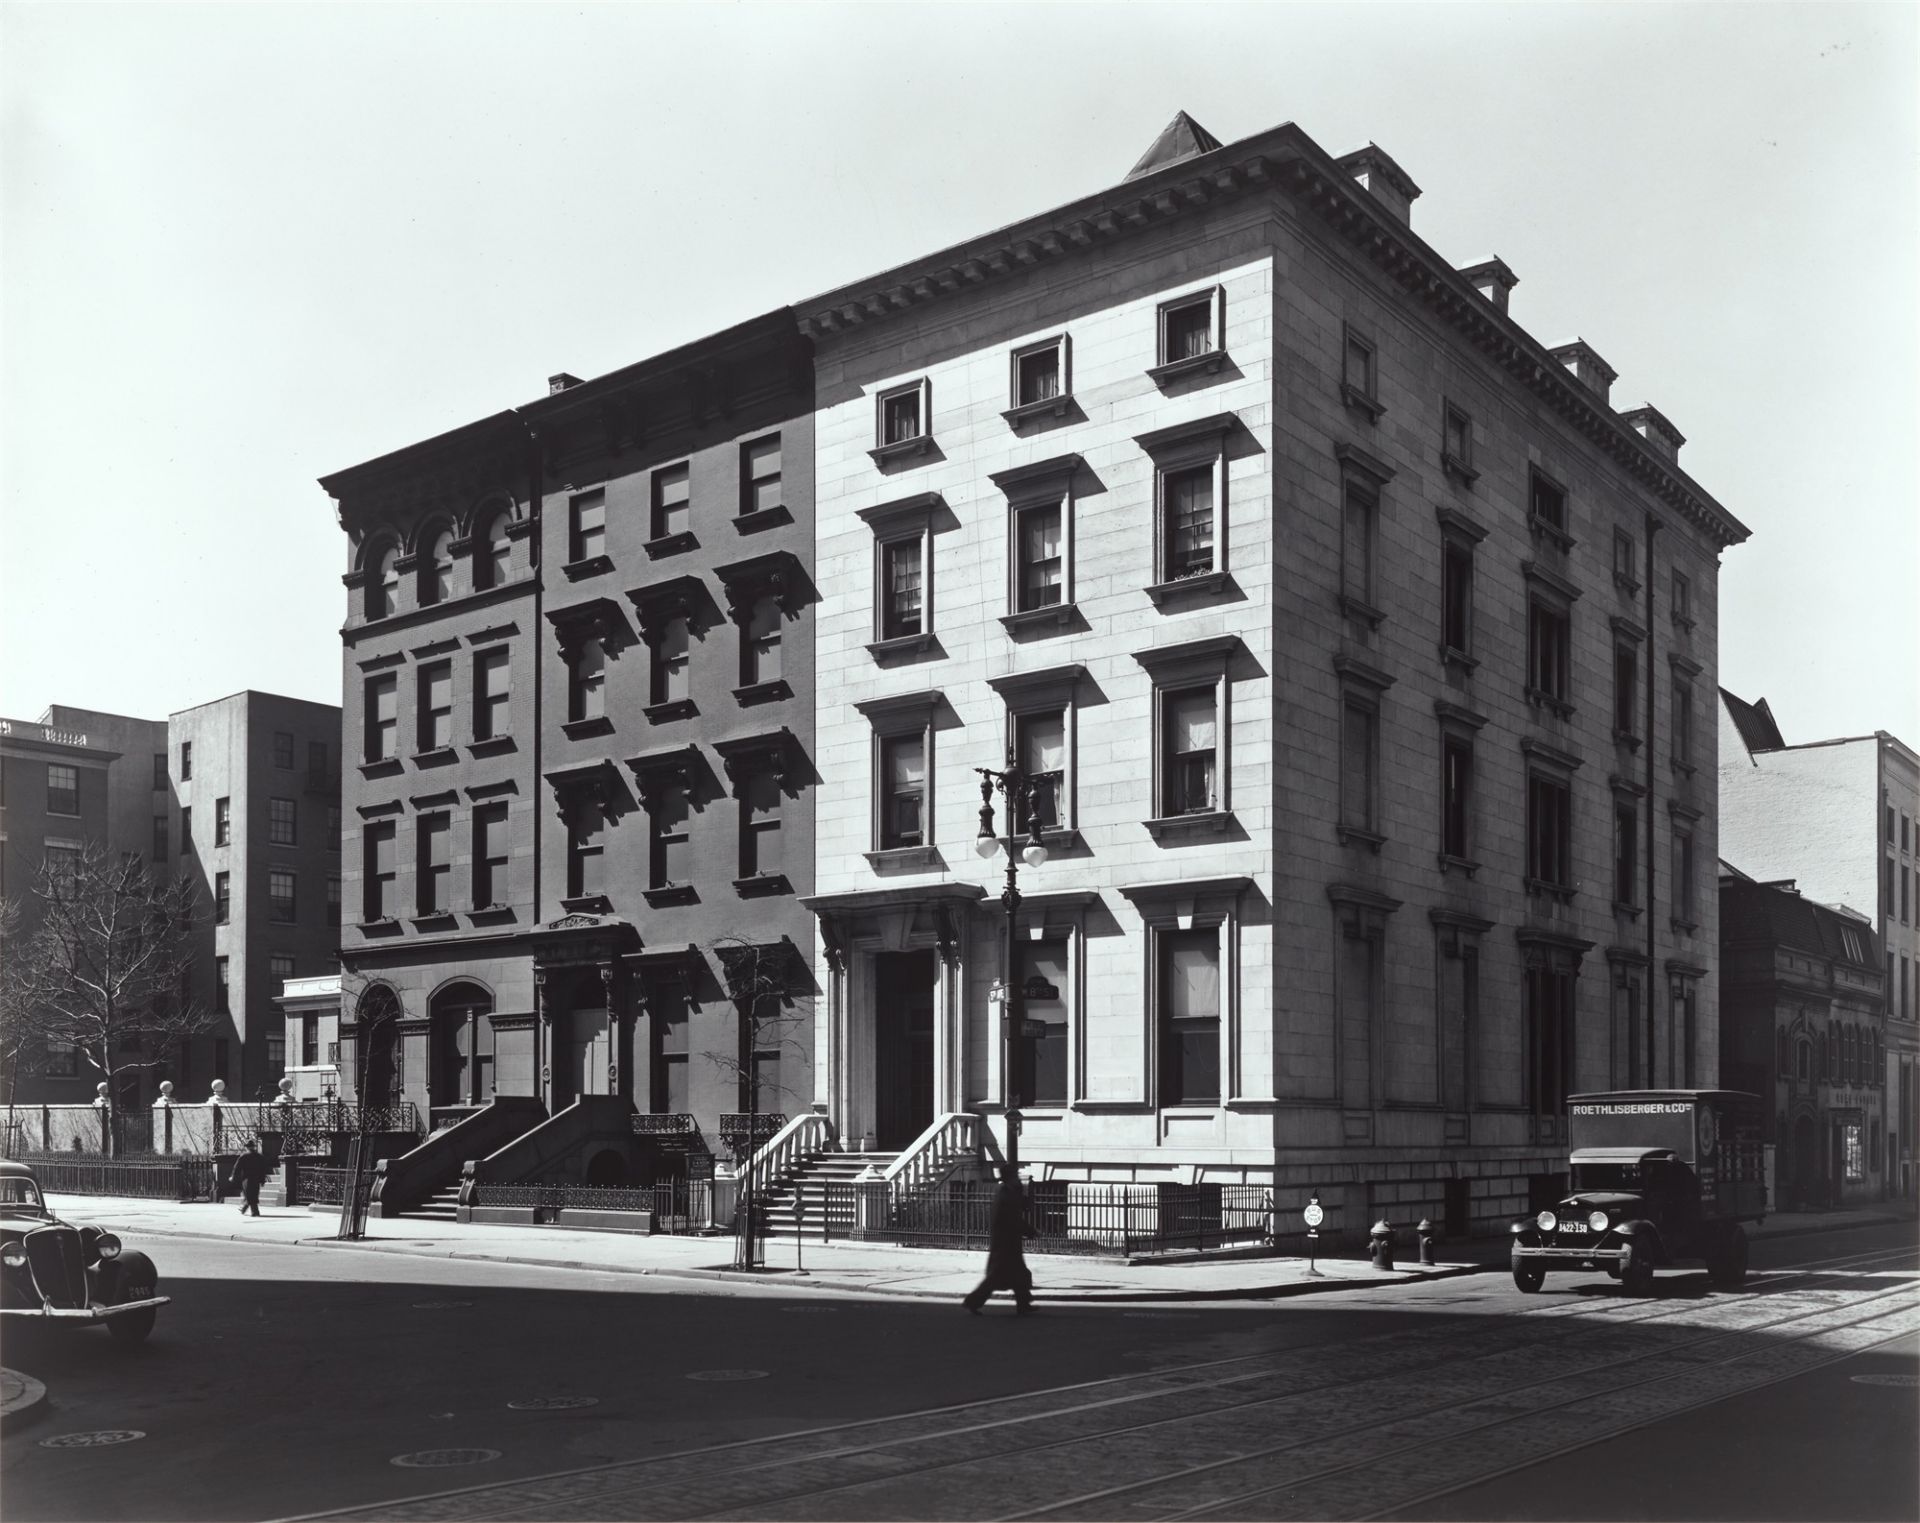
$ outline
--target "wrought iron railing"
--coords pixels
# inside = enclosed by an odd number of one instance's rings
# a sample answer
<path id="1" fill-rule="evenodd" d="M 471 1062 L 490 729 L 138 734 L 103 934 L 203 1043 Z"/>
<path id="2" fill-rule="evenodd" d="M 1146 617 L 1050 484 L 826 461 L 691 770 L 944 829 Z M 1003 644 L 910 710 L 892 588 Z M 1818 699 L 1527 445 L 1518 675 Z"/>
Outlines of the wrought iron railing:
<path id="1" fill-rule="evenodd" d="M 216 1168 L 213 1158 L 193 1155 L 147 1160 L 108 1159 L 70 1155 L 14 1155 L 31 1166 L 43 1190 L 50 1194 L 110 1195 L 177 1200 L 209 1199 L 215 1192 Z"/>
<path id="2" fill-rule="evenodd" d="M 636 1113 L 630 1117 L 632 1134 L 636 1136 L 670 1136 L 696 1133 L 699 1129 L 695 1119 L 691 1114 L 677 1113 Z"/>
<path id="3" fill-rule="evenodd" d="M 344 1201 L 346 1183 L 350 1171 L 344 1168 L 300 1163 L 289 1168 L 287 1174 L 289 1205 L 339 1205 Z"/>
<path id="4" fill-rule="evenodd" d="M 261 1112 L 255 1130 L 282 1136 L 281 1153 L 294 1154 L 331 1151 L 335 1139 L 363 1132 L 419 1135 L 418 1109 L 410 1102 L 381 1106 L 359 1106 L 335 1100 L 321 1101 L 255 1108 Z M 223 1130 L 231 1128 L 233 1118 L 228 1118 Z"/>
<path id="5" fill-rule="evenodd" d="M 962 1162 L 977 1153 L 980 1117 L 969 1113 L 948 1113 L 938 1118 L 885 1172 L 885 1179 L 904 1195 L 922 1193 L 938 1185 Z"/>
<path id="6" fill-rule="evenodd" d="M 751 1115 L 744 1113 L 722 1113 L 719 1119 L 718 1131 L 723 1143 L 737 1155 L 748 1152 L 776 1136 L 788 1123 L 788 1119 L 783 1113 L 767 1113 Z"/>
<path id="7" fill-rule="evenodd" d="M 564 1209 L 642 1212 L 654 1212 L 663 1198 L 670 1207 L 673 1201 L 671 1185 L 653 1186 L 604 1186 L 562 1183 L 497 1184 L 480 1183 L 473 1186 L 470 1204 L 477 1206 L 560 1210 Z"/>

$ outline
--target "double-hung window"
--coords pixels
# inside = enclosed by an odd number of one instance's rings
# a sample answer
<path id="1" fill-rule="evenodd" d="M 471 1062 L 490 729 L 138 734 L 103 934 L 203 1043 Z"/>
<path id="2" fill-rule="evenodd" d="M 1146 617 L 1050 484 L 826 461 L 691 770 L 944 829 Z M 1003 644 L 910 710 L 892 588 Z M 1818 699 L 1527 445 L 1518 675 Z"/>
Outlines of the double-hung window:
<path id="1" fill-rule="evenodd" d="M 1139 911 L 1146 934 L 1147 983 L 1150 1005 L 1148 1029 L 1149 1097 L 1159 1107 L 1216 1106 L 1237 1094 L 1235 950 L 1244 880 L 1215 880 L 1204 884 L 1169 883 L 1121 890 Z"/>
<path id="2" fill-rule="evenodd" d="M 504 585 L 511 577 L 512 542 L 507 533 L 511 518 L 510 509 L 495 507 L 480 512 L 474 536 L 474 584 L 477 591 Z"/>
<path id="3" fill-rule="evenodd" d="M 451 662 L 437 661 L 419 668 L 417 702 L 418 750 L 422 755 L 450 749 L 453 739 L 453 687 Z"/>
<path id="4" fill-rule="evenodd" d="M 1462 871 L 1471 876 L 1477 869 L 1475 803 L 1476 779 L 1476 737 L 1487 716 L 1442 698 L 1434 706 L 1440 729 L 1440 833 L 1439 864 L 1443 871 Z"/>
<path id="5" fill-rule="evenodd" d="M 295 745 L 295 738 L 291 732 L 274 732 L 272 740 L 273 764 L 277 770 L 290 770 L 294 767 Z"/>
<path id="6" fill-rule="evenodd" d="M 747 687 L 776 682 L 782 680 L 782 651 L 784 627 L 784 611 L 778 598 L 769 594 L 753 599 L 747 610 L 742 630 L 741 653 L 741 685 Z"/>
<path id="7" fill-rule="evenodd" d="M 75 817 L 80 814 L 78 768 L 63 764 L 47 764 L 47 813 Z"/>
<path id="8" fill-rule="evenodd" d="M 1536 534 L 1544 534 L 1566 549 L 1573 544 L 1569 534 L 1567 494 L 1565 488 L 1536 468 L 1530 470 L 1529 507 L 1529 524 Z"/>
<path id="9" fill-rule="evenodd" d="M 1471 671 L 1474 665 L 1475 550 L 1488 531 L 1456 509 L 1442 507 L 1436 510 L 1441 533 L 1440 581 L 1441 585 L 1440 653 L 1444 661 Z"/>
<path id="10" fill-rule="evenodd" d="M 778 877 L 784 872 L 782 792 L 779 773 L 763 767 L 750 771 L 741 782 L 739 793 L 739 875 L 742 880 Z"/>
<path id="11" fill-rule="evenodd" d="M 1686 630 L 1690 630 L 1694 623 L 1691 604 L 1690 581 L 1685 573 L 1676 568 L 1672 574 L 1672 590 L 1671 605 L 1672 623 Z"/>
<path id="12" fill-rule="evenodd" d="M 647 799 L 650 821 L 649 889 L 657 891 L 687 886 L 691 880 L 691 807 L 689 786 L 684 780 L 669 781 L 649 792 Z"/>
<path id="13" fill-rule="evenodd" d="M 568 900 L 597 899 L 605 893 L 605 839 L 607 824 L 605 809 L 598 793 L 591 789 L 583 788 L 574 791 L 566 805 L 567 838 L 566 887 Z"/>
<path id="14" fill-rule="evenodd" d="M 183 741 L 180 745 L 180 761 L 179 772 L 181 781 L 191 781 L 193 774 L 192 768 L 193 752 L 193 746 L 191 741 Z"/>
<path id="15" fill-rule="evenodd" d="M 1581 594 L 1570 583 L 1536 564 L 1529 563 L 1524 567 L 1527 580 L 1527 663 L 1525 693 L 1529 702 L 1562 718 L 1572 718 L 1571 607 Z"/>
<path id="16" fill-rule="evenodd" d="M 1379 400 L 1376 347 L 1371 338 L 1349 323 L 1344 325 L 1341 367 L 1341 394 L 1346 405 L 1375 422 L 1385 410 Z"/>
<path id="17" fill-rule="evenodd" d="M 1442 401 L 1443 424 L 1441 450 L 1443 468 L 1448 475 L 1464 483 L 1471 483 L 1478 475 L 1473 465 L 1473 425 L 1471 417 L 1464 409 L 1449 401 Z"/>
<path id="18" fill-rule="evenodd" d="M 1012 801 L 1010 828 L 1015 834 L 1027 833 L 1030 823 L 1028 796 L 1032 801 L 1031 821 L 1043 831 L 1071 830 L 1075 827 L 1072 775 L 1076 690 L 1086 670 L 1077 663 L 988 680 L 1007 709 L 1006 752 L 1027 780 L 1027 796 Z"/>
<path id="19" fill-rule="evenodd" d="M 475 652 L 473 668 L 473 740 L 480 741 L 498 739 L 508 735 L 510 728 L 510 652 L 506 646 L 498 646 Z"/>
<path id="20" fill-rule="evenodd" d="M 881 813 L 880 850 L 926 846 L 927 771 L 924 737 L 918 734 L 888 736 L 881 741 L 881 779 L 884 790 Z"/>
<path id="21" fill-rule="evenodd" d="M 1640 642 L 1644 635 L 1637 625 L 1616 617 L 1612 621 L 1613 634 L 1613 732 L 1616 742 L 1638 749 L 1640 728 Z"/>
<path id="22" fill-rule="evenodd" d="M 1640 818 L 1636 791 L 1616 785 L 1614 804 L 1612 898 L 1615 909 L 1630 909 L 1638 905 Z"/>
<path id="23" fill-rule="evenodd" d="M 781 436 L 776 434 L 741 445 L 742 516 L 773 513 L 784 506 L 782 478 Z"/>
<path id="24" fill-rule="evenodd" d="M 1348 656 L 1339 656 L 1333 661 L 1341 690 L 1340 809 L 1336 832 L 1343 844 L 1360 844 L 1377 852 L 1385 839 L 1380 813 L 1381 715 L 1385 694 L 1394 681 L 1388 674 Z"/>
<path id="25" fill-rule="evenodd" d="M 575 723 L 603 718 L 605 713 L 605 650 L 602 638 L 596 634 L 582 638 L 569 654 L 568 687 L 568 721 Z"/>
<path id="26" fill-rule="evenodd" d="M 1562 900 L 1571 898 L 1576 885 L 1573 867 L 1572 819 L 1573 773 L 1581 763 L 1577 757 L 1535 740 L 1523 739 L 1521 745 L 1526 767 L 1527 791 L 1526 814 L 1526 888 Z"/>
<path id="27" fill-rule="evenodd" d="M 508 838 L 509 807 L 504 804 L 489 804 L 477 808 L 473 815 L 473 866 L 472 907 L 481 910 L 504 904 L 509 895 L 508 874 L 510 862 Z"/>
<path id="28" fill-rule="evenodd" d="M 1703 812 L 1675 800 L 1668 803 L 1671 827 L 1670 891 L 1672 928 L 1690 934 L 1699 922 L 1695 849 L 1695 830 Z"/>
<path id="29" fill-rule="evenodd" d="M 1009 551 L 1010 581 L 1007 613 L 1001 621 L 1015 636 L 1042 625 L 1066 626 L 1073 614 L 1072 563 L 1073 506 L 1072 485 L 1081 457 L 1068 455 L 994 474 L 993 481 L 1006 496 L 1009 510 Z"/>
<path id="30" fill-rule="evenodd" d="M 574 495 L 569 501 L 569 547 L 568 565 L 583 569 L 600 569 L 599 563 L 606 559 L 606 507 L 604 490 L 598 489 Z"/>
<path id="31" fill-rule="evenodd" d="M 296 877 L 294 871 L 282 869 L 270 869 L 268 877 L 269 918 L 275 924 L 293 924 L 296 919 Z"/>
<path id="32" fill-rule="evenodd" d="M 337 929 L 341 924 L 342 882 L 338 876 L 329 876 L 326 885 L 326 926 Z"/>
<path id="33" fill-rule="evenodd" d="M 369 764 L 392 760 L 397 755 L 397 676 L 391 672 L 368 678 L 364 687 L 365 732 L 365 759 Z"/>
<path id="34" fill-rule="evenodd" d="M 1153 784 L 1153 816 L 1145 823 L 1150 834 L 1163 843 L 1183 839 L 1195 833 L 1225 829 L 1230 818 L 1230 788 L 1228 704 L 1231 662 L 1244 651 L 1236 636 L 1217 636 L 1134 653 L 1153 681 L 1153 722 L 1156 745 Z"/>
<path id="35" fill-rule="evenodd" d="M 911 382 L 882 389 L 876 393 L 876 446 L 869 452 L 875 463 L 884 468 L 896 461 L 924 454 L 931 446 L 930 380 L 922 377 Z"/>
<path id="36" fill-rule="evenodd" d="M 683 464 L 655 471 L 651 483 L 651 548 L 665 549 L 684 540 L 691 532 L 690 472 L 688 465 Z"/>
<path id="37" fill-rule="evenodd" d="M 1004 418 L 1016 426 L 1031 417 L 1047 414 L 1064 416 L 1071 404 L 1070 348 L 1067 336 L 1062 334 L 1016 348 L 1011 356 L 1011 402 Z"/>
<path id="38" fill-rule="evenodd" d="M 227 797 L 220 797 L 215 799 L 214 846 L 223 848 L 231 843 L 231 800 Z"/>
<path id="39" fill-rule="evenodd" d="M 901 655 L 929 650 L 934 630 L 933 569 L 932 545 L 936 516 L 944 506 L 936 494 L 921 494 L 861 511 L 859 516 L 869 524 L 875 535 L 874 617 L 873 638 L 868 648 L 877 661 L 886 662 Z"/>
<path id="40" fill-rule="evenodd" d="M 1224 289 L 1218 286 L 1165 301 L 1158 309 L 1157 363 L 1148 373 L 1161 386 L 1189 374 L 1217 372 L 1225 360 L 1224 321 Z"/>
<path id="41" fill-rule="evenodd" d="M 421 815 L 417 823 L 417 854 L 416 873 L 417 913 L 422 917 L 446 914 L 451 908 L 452 856 L 452 819 L 445 811 Z"/>
<path id="42" fill-rule="evenodd" d="M 1694 769 L 1694 679 L 1702 670 L 1698 663 L 1673 654 L 1669 657 L 1671 689 L 1671 764 L 1676 771 L 1691 774 Z"/>
<path id="43" fill-rule="evenodd" d="M 724 588 L 726 604 L 738 635 L 737 701 L 744 703 L 772 701 L 789 695 L 790 690 L 784 682 L 785 623 L 800 610 L 808 580 L 796 557 L 785 550 L 714 568 Z"/>
<path id="44" fill-rule="evenodd" d="M 1371 632 L 1384 618 L 1378 586 L 1377 551 L 1384 491 L 1394 474 L 1392 467 L 1349 444 L 1335 446 L 1340 468 L 1341 498 L 1340 604 L 1342 611 L 1356 627 Z"/>
<path id="45" fill-rule="evenodd" d="M 392 820 L 372 822 L 365 827 L 363 838 L 364 863 L 363 880 L 363 921 L 370 922 L 392 918 L 398 908 L 397 894 L 396 825 Z"/>
<path id="46" fill-rule="evenodd" d="M 422 606 L 438 605 L 451 597 L 453 590 L 453 533 L 450 527 L 442 526 L 435 531 L 421 553 L 419 571 L 419 601 Z"/>
<path id="47" fill-rule="evenodd" d="M 224 871 L 215 873 L 214 890 L 215 924 L 226 924 L 230 922 L 231 906 L 231 882 L 230 873 Z"/>
<path id="48" fill-rule="evenodd" d="M 945 699 L 936 691 L 922 691 L 888 699 L 872 700 L 857 705 L 873 729 L 873 852 L 868 859 L 877 869 L 892 866 L 920 867 L 938 865 L 939 857 L 935 847 L 932 754 L 935 716 Z M 890 853 L 911 854 L 893 858 Z"/>
<path id="49" fill-rule="evenodd" d="M 269 798 L 269 844 L 277 846 L 297 846 L 297 801 L 290 798 Z"/>
<path id="50" fill-rule="evenodd" d="M 1638 550 L 1634 537 L 1627 529 L 1616 527 L 1613 534 L 1613 576 L 1617 587 L 1630 595 L 1638 590 L 1640 585 L 1637 574 L 1638 562 Z"/>
<path id="51" fill-rule="evenodd" d="M 678 615 L 664 620 L 651 634 L 650 707 L 684 704 L 690 696 L 689 669 L 691 640 L 689 618 L 685 615 Z"/>
<path id="52" fill-rule="evenodd" d="M 1233 413 L 1219 413 L 1184 424 L 1136 436 L 1135 442 L 1152 458 L 1155 470 L 1155 561 L 1148 596 L 1160 607 L 1201 594 L 1222 592 L 1228 585 L 1229 542 L 1227 444 L 1238 425 Z"/>

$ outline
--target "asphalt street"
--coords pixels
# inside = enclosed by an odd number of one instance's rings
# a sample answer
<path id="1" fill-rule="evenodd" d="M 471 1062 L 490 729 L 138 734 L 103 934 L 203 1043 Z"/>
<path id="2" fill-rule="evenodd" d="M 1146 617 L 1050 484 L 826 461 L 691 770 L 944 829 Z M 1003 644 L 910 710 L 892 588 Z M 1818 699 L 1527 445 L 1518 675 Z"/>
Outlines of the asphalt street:
<path id="1" fill-rule="evenodd" d="M 148 1345 L 127 1353 L 95 1331 L 44 1344 L 11 1339 L 5 1362 L 46 1380 L 53 1400 L 41 1419 L 0 1439 L 8 1519 L 277 1519 L 353 1509 L 362 1517 L 511 1518 L 1704 1517 L 1914 1519 L 1920 1512 L 1913 1434 L 1920 1429 L 1920 1258 L 1909 1226 L 1758 1241 L 1746 1292 L 1711 1294 L 1702 1274 L 1663 1274 L 1651 1300 L 1628 1300 L 1603 1276 L 1554 1277 L 1543 1294 L 1523 1297 L 1503 1274 L 1246 1305 L 1057 1307 L 1025 1319 L 1000 1306 L 975 1319 L 950 1304 L 356 1252 L 153 1239 L 170 1305 Z"/>

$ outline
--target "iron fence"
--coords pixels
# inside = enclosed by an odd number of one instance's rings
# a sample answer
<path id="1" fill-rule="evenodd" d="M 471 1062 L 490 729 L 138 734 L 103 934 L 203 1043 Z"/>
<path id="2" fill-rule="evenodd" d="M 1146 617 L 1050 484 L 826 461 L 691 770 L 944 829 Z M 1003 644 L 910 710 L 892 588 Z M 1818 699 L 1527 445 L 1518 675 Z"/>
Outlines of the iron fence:
<path id="1" fill-rule="evenodd" d="M 349 1172 L 346 1168 L 312 1165 L 303 1162 L 287 1167 L 288 1205 L 339 1205 L 343 1203 Z"/>
<path id="2" fill-rule="evenodd" d="M 1036 1182 L 1025 1190 L 1026 1247 L 1033 1252 L 1121 1257 L 1271 1241 L 1272 1203 L 1265 1186 L 1226 1184 L 1100 1184 L 1053 1180 Z M 989 1244 L 996 1187 L 992 1182 L 960 1182 L 927 1193 L 912 1193 L 899 1186 L 837 1182 L 826 1185 L 819 1229 L 824 1239 L 859 1237 L 914 1246 L 984 1249 Z"/>
<path id="3" fill-rule="evenodd" d="M 44 1192 L 56 1194 L 107 1195 L 179 1200 L 209 1199 L 215 1194 L 216 1166 L 212 1157 L 190 1155 L 148 1160 L 106 1159 L 86 1155 L 58 1154 L 54 1155 L 13 1155 L 31 1166 Z"/>
<path id="4" fill-rule="evenodd" d="M 678 1178 L 651 1185 L 603 1186 L 564 1183 L 475 1184 L 468 1204 L 487 1207 L 530 1208 L 542 1213 L 573 1210 L 650 1213 L 654 1232 L 678 1235 L 704 1231 L 712 1219 L 711 1182 Z"/>

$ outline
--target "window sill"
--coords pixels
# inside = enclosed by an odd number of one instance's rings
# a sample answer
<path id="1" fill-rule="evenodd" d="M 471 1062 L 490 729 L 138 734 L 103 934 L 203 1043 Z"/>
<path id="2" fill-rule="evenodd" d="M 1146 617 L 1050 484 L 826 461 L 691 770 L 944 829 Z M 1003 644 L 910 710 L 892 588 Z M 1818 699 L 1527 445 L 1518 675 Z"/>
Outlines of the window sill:
<path id="1" fill-rule="evenodd" d="M 1215 810 L 1143 820 L 1144 827 L 1155 841 L 1162 844 L 1209 836 L 1224 835 L 1237 823 L 1231 810 Z"/>
<path id="2" fill-rule="evenodd" d="M 576 582 L 613 571 L 613 564 L 610 557 L 605 555 L 598 555 L 578 561 L 566 563 L 561 568 L 568 579 Z"/>
<path id="3" fill-rule="evenodd" d="M 1336 838 L 1345 846 L 1361 845 L 1377 855 L 1386 838 L 1382 833 L 1365 828 L 1343 824 L 1336 824 Z"/>
<path id="4" fill-rule="evenodd" d="M 1670 758 L 1670 767 L 1673 772 L 1690 779 L 1695 775 L 1696 768 L 1693 764 L 1682 761 L 1676 758 Z"/>
<path id="5" fill-rule="evenodd" d="M 612 734 L 615 728 L 611 719 L 603 715 L 564 722 L 561 726 L 562 732 L 569 740 L 578 740 Z"/>
<path id="6" fill-rule="evenodd" d="M 516 918 L 514 909 L 509 905 L 493 904 L 474 908 L 468 912 L 469 921 L 476 926 L 497 924 L 509 922 Z"/>
<path id="7" fill-rule="evenodd" d="M 1565 700 L 1552 695 L 1543 690 L 1528 685 L 1524 690 L 1527 703 L 1536 708 L 1544 708 L 1564 720 L 1571 719 L 1575 713 L 1575 706 Z"/>
<path id="8" fill-rule="evenodd" d="M 943 868 L 944 862 L 936 845 L 886 848 L 862 853 L 870 866 L 877 872 L 933 871 Z"/>
<path id="9" fill-rule="evenodd" d="M 1443 470 L 1447 476 L 1469 486 L 1477 479 L 1479 473 L 1471 467 L 1469 463 L 1450 452 L 1443 451 L 1442 456 Z"/>
<path id="10" fill-rule="evenodd" d="M 1033 420 L 1048 417 L 1066 418 L 1075 401 L 1071 393 L 1063 393 L 1057 396 L 1017 405 L 1002 412 L 1002 416 L 1009 426 L 1016 429 Z"/>
<path id="11" fill-rule="evenodd" d="M 514 739 L 508 735 L 497 735 L 474 740 L 468 744 L 469 756 L 479 758 L 511 753 L 517 749 Z"/>
<path id="12" fill-rule="evenodd" d="M 790 882 L 783 873 L 756 875 L 735 879 L 732 885 L 740 898 L 767 897 L 793 893 Z"/>
<path id="13" fill-rule="evenodd" d="M 450 764 L 457 761 L 457 752 L 450 746 L 442 746 L 415 753 L 410 759 L 415 767 L 435 767 Z"/>
<path id="14" fill-rule="evenodd" d="M 699 710 L 691 697 L 642 707 L 642 714 L 651 726 L 696 716 Z"/>
<path id="15" fill-rule="evenodd" d="M 1229 573 L 1224 570 L 1214 570 L 1149 585 L 1143 590 L 1158 609 L 1187 598 L 1214 595 L 1236 589 Z"/>
<path id="16" fill-rule="evenodd" d="M 1458 669 L 1465 675 L 1471 675 L 1477 668 L 1479 662 L 1465 651 L 1453 646 L 1442 644 L 1439 653 L 1444 666 L 1448 668 Z"/>
<path id="17" fill-rule="evenodd" d="M 925 653 L 933 648 L 935 635 L 930 631 L 900 636 L 868 643 L 865 648 L 876 661 L 883 663 L 897 656 Z"/>
<path id="18" fill-rule="evenodd" d="M 1637 579 L 1616 571 L 1613 578 L 1616 588 L 1624 594 L 1630 597 L 1637 595 L 1641 589 L 1641 584 Z"/>
<path id="19" fill-rule="evenodd" d="M 400 934 L 401 925 L 396 917 L 382 917 L 374 920 L 358 922 L 356 927 L 364 936 L 384 936 Z"/>
<path id="20" fill-rule="evenodd" d="M 1345 616 L 1365 621 L 1370 628 L 1377 628 L 1384 620 L 1385 612 L 1349 594 L 1342 594 L 1339 599 L 1340 608 Z"/>
<path id="21" fill-rule="evenodd" d="M 610 913 L 612 906 L 607 894 L 592 894 L 564 897 L 560 901 L 560 908 L 567 913 Z"/>
<path id="22" fill-rule="evenodd" d="M 1474 877 L 1480 865 L 1477 861 L 1443 852 L 1436 855 L 1437 864 L 1443 874 L 1458 872 L 1470 879 Z"/>
<path id="23" fill-rule="evenodd" d="M 650 907 L 657 908 L 699 903 L 699 895 L 692 884 L 674 884 L 643 890 L 643 897 Z"/>
<path id="24" fill-rule="evenodd" d="M 1571 886 L 1553 883 L 1532 877 L 1527 877 L 1523 880 L 1527 894 L 1531 896 L 1545 897 L 1562 904 L 1571 904 L 1578 892 Z"/>
<path id="25" fill-rule="evenodd" d="M 699 542 L 690 530 L 645 541 L 642 548 L 650 558 L 656 560 L 696 549 Z"/>
<path id="26" fill-rule="evenodd" d="M 1640 907 L 1630 902 L 1622 901 L 1615 899 L 1612 904 L 1613 913 L 1617 916 L 1625 917 L 1631 920 L 1637 920 L 1642 912 Z"/>
<path id="27" fill-rule="evenodd" d="M 1156 385 L 1161 386 L 1197 374 L 1215 374 L 1221 370 L 1228 357 L 1225 349 L 1213 349 L 1201 354 L 1162 363 L 1148 369 L 1145 373 Z"/>
<path id="28" fill-rule="evenodd" d="M 1630 753 L 1637 753 L 1641 745 L 1641 741 L 1639 737 L 1631 732 L 1615 729 L 1613 733 L 1613 740 L 1617 745 L 1626 747 Z"/>
<path id="29" fill-rule="evenodd" d="M 784 678 L 766 682 L 751 684 L 735 688 L 732 693 L 739 705 L 748 706 L 791 698 L 794 692 Z"/>
<path id="30" fill-rule="evenodd" d="M 364 762 L 360 764 L 360 769 L 364 777 L 371 778 L 393 775 L 403 771 L 403 765 L 399 757 L 393 756 Z"/>
<path id="31" fill-rule="evenodd" d="M 793 522 L 792 515 L 785 505 L 777 505 L 772 507 L 746 512 L 735 516 L 734 525 L 737 534 L 748 535 L 777 527 Z"/>
<path id="32" fill-rule="evenodd" d="M 1696 620 L 1690 616 L 1675 614 L 1672 618 L 1673 626 L 1689 634 L 1695 629 Z"/>
<path id="33" fill-rule="evenodd" d="M 932 434 L 921 434 L 912 437 L 877 446 L 867 452 L 875 465 L 884 468 L 912 458 L 930 454 L 933 443 Z"/>
<path id="34" fill-rule="evenodd" d="M 1343 401 L 1348 408 L 1366 415 L 1370 422 L 1376 423 L 1386 410 L 1384 406 L 1377 398 L 1370 396 L 1348 383 L 1342 383 L 1340 390 Z"/>
<path id="35" fill-rule="evenodd" d="M 1570 551 L 1577 543 L 1570 534 L 1562 528 L 1535 514 L 1529 514 L 1529 529 L 1535 540 L 1545 538 L 1556 544 L 1561 551 Z"/>
<path id="36" fill-rule="evenodd" d="M 452 911 L 438 911 L 426 912 L 410 918 L 409 922 L 415 931 L 424 933 L 457 928 L 457 917 Z"/>
<path id="37" fill-rule="evenodd" d="M 1675 933 L 1690 936 L 1694 935 L 1697 929 L 1697 923 L 1674 918 L 1670 922 L 1670 930 Z"/>
<path id="38" fill-rule="evenodd" d="M 1077 616 L 1077 605 L 1069 601 L 1043 607 L 1020 611 L 1001 616 L 998 620 L 1010 635 L 1017 635 L 1051 626 L 1066 629 Z"/>

